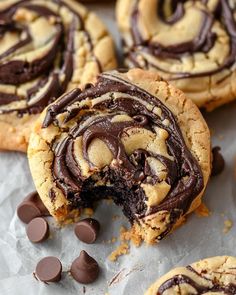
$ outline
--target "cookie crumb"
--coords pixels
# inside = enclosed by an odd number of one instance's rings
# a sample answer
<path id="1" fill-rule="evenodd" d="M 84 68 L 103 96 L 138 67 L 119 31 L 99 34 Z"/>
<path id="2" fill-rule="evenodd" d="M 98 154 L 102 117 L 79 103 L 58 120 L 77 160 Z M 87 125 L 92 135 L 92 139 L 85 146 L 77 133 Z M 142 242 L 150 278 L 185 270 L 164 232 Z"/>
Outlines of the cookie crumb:
<path id="1" fill-rule="evenodd" d="M 107 205 L 111 205 L 113 202 L 113 200 L 109 198 L 110 199 L 107 199 L 105 200 L 107 204 Z"/>
<path id="2" fill-rule="evenodd" d="M 66 226 L 67 225 L 73 224 L 78 221 L 81 217 L 81 213 L 79 209 L 73 209 L 67 217 L 67 219 L 62 222 L 63 223 L 58 224 L 60 228 L 62 228 Z"/>
<path id="3" fill-rule="evenodd" d="M 118 240 L 116 239 L 118 238 L 114 237 L 111 239 L 111 243 L 114 243 Z"/>
<path id="4" fill-rule="evenodd" d="M 141 236 L 138 234 L 137 233 L 134 227 L 131 227 L 133 228 L 127 230 L 126 228 L 122 226 L 120 229 L 120 240 L 123 241 L 130 241 L 137 247 L 139 247 L 142 241 Z"/>
<path id="5" fill-rule="evenodd" d="M 122 217 L 119 215 L 115 215 L 113 216 L 112 217 L 112 221 L 115 221 L 120 219 Z"/>
<path id="6" fill-rule="evenodd" d="M 224 221 L 224 227 L 223 231 L 225 234 L 229 232 L 231 229 L 233 225 L 233 224 L 232 220 L 228 219 Z"/>
<path id="7" fill-rule="evenodd" d="M 70 225 L 75 223 L 76 219 L 74 218 L 68 218 L 64 221 L 62 222 L 64 223 L 59 224 L 59 228 L 62 228 L 66 226 L 66 225 Z"/>
<path id="8" fill-rule="evenodd" d="M 85 208 L 83 212 L 84 214 L 85 215 L 90 217 L 94 215 L 94 210 L 91 208 Z"/>
<path id="9" fill-rule="evenodd" d="M 217 136 L 219 140 L 223 140 L 224 139 L 224 135 L 219 135 Z"/>
<path id="10" fill-rule="evenodd" d="M 114 237 L 111 239 L 104 243 L 106 243 L 111 244 L 116 242 L 118 240 L 116 239 L 118 238 Z"/>
<path id="11" fill-rule="evenodd" d="M 176 222 L 175 227 L 176 228 L 178 228 L 185 224 L 187 221 L 187 217 L 189 216 L 183 216 Z"/>
<path id="12" fill-rule="evenodd" d="M 121 242 L 119 246 L 109 255 L 109 260 L 114 261 L 116 261 L 117 260 L 119 256 L 128 254 L 129 252 L 130 246 L 129 242 L 131 241 L 136 247 L 139 247 L 142 241 L 141 237 L 137 232 L 134 227 L 127 229 L 123 226 L 121 226 L 120 230 L 120 234 L 119 239 Z M 117 240 L 116 238 L 115 242 Z"/>
<path id="13" fill-rule="evenodd" d="M 129 244 L 126 242 L 122 242 L 118 247 L 118 248 L 113 251 L 109 256 L 109 260 L 113 262 L 116 261 L 119 256 L 124 255 L 129 253 Z"/>
<path id="14" fill-rule="evenodd" d="M 201 203 L 199 207 L 195 210 L 196 215 L 199 217 L 209 217 L 211 213 L 210 211 L 204 203 Z"/>

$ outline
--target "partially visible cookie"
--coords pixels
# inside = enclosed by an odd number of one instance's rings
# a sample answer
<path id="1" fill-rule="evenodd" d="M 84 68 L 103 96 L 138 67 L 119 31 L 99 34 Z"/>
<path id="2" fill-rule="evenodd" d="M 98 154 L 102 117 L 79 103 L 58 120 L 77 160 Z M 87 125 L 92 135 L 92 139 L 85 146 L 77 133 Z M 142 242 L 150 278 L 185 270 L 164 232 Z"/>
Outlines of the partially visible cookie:
<path id="1" fill-rule="evenodd" d="M 113 42 L 105 27 L 95 14 L 86 10 L 84 6 L 73 0 L 42 0 L 16 1 L 2 0 L 0 4 L 0 149 L 26 151 L 30 132 L 33 124 L 39 113 L 50 103 L 67 90 L 95 81 L 95 77 L 102 71 L 115 68 L 116 64 Z"/>
<path id="2" fill-rule="evenodd" d="M 189 0 L 185 1 L 153 0 L 118 0 L 116 9 L 118 25 L 122 34 L 126 65 L 131 68 L 136 67 L 157 71 L 164 79 L 168 80 L 175 86 L 180 89 L 200 107 L 210 110 L 236 99 L 236 2 L 228 0 L 219 0 L 207 1 L 199 0 L 195 1 Z"/>
<path id="3" fill-rule="evenodd" d="M 112 196 L 115 203 L 123 208 L 124 213 L 134 227 L 136 234 L 140 236 L 148 243 L 153 243 L 163 238 L 182 222 L 184 216 L 197 208 L 200 204 L 210 173 L 211 152 L 209 130 L 200 112 L 191 100 L 187 99 L 183 93 L 161 79 L 158 74 L 138 69 L 133 69 L 126 73 L 110 72 L 100 74 L 95 85 L 89 85 L 82 91 L 77 88 L 61 97 L 44 111 L 35 125 L 30 140 L 28 155 L 31 172 L 37 189 L 42 200 L 50 212 L 59 222 L 63 222 L 82 208 L 92 206 L 95 201 Z"/>
<path id="4" fill-rule="evenodd" d="M 162 277 L 155 282 L 148 290 L 144 295 L 182 295 L 180 294 L 190 295 L 194 294 L 199 295 L 201 294 L 234 295 L 236 294 L 236 258 L 228 256 L 220 256 L 216 257 L 208 258 L 192 264 L 185 267 L 179 267 L 172 270 Z"/>

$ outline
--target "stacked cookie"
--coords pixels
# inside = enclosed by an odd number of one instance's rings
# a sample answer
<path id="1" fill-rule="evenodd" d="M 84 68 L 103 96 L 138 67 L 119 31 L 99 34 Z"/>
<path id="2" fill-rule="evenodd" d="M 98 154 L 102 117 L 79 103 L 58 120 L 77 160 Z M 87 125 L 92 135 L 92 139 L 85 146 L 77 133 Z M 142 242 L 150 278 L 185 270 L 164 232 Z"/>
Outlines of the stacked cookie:
<path id="1" fill-rule="evenodd" d="M 121 207 L 132 227 L 134 234 L 150 245 L 161 240 L 182 224 L 186 216 L 200 206 L 211 172 L 212 158 L 209 128 L 197 107 L 202 107 L 211 110 L 234 99 L 236 95 L 235 77 L 236 53 L 236 2 L 226 0 L 198 1 L 118 0 L 116 8 L 117 20 L 123 42 L 124 60 L 127 70 L 115 70 L 117 66 L 112 39 L 104 25 L 96 15 L 74 0 L 42 0 L 16 1 L 2 0 L 0 7 L 0 149 L 24 151 L 28 148 L 29 165 L 37 191 L 43 203 L 44 213 L 33 202 L 33 196 L 23 202 L 23 207 L 18 208 L 18 215 L 28 219 L 36 216 L 33 232 L 39 221 L 46 226 L 41 241 L 48 237 L 48 226 L 41 217 L 50 214 L 58 223 L 63 224 L 75 219 L 84 208 L 91 208 L 95 202 L 111 197 L 115 204 Z M 236 294 L 236 275 L 231 266 L 235 264 L 235 259 L 230 257 L 216 257 L 182 268 L 175 269 L 153 284 L 146 294 Z M 61 263 L 57 261 L 56 279 L 61 279 Z M 78 260 L 72 269 L 72 274 L 77 277 Z M 216 168 L 219 173 L 224 164 L 222 159 L 221 166 Z M 85 223 L 82 230 L 88 230 Z M 95 241 L 95 235 L 91 239 Z"/>

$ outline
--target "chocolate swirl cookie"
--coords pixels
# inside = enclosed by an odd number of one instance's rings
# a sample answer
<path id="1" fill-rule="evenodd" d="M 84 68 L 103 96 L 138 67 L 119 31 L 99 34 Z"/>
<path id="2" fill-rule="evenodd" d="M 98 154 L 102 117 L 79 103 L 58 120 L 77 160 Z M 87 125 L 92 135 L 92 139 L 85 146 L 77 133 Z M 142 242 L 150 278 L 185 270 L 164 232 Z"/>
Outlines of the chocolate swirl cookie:
<path id="1" fill-rule="evenodd" d="M 227 256 L 220 256 L 216 257 L 208 258 L 192 264 L 186 267 L 179 267 L 171 271 L 162 277 L 153 284 L 145 294 L 146 295 L 169 295 L 167 294 L 175 295 L 184 294 L 189 295 L 193 294 L 200 295 L 206 294 L 229 295 L 236 295 L 236 258 Z"/>
<path id="2" fill-rule="evenodd" d="M 145 69 L 151 69 L 156 71 L 165 79 L 169 80 L 172 84 L 186 93 L 187 97 L 192 99 L 198 106 L 211 110 L 234 99 L 236 95 L 236 2 L 228 0 L 181 0 L 177 1 L 161 0 L 118 0 L 117 7 L 117 20 L 123 39 L 123 45 L 125 53 L 125 62 L 128 67 L 139 67 Z"/>
<path id="3" fill-rule="evenodd" d="M 50 103 L 66 91 L 95 80 L 96 75 L 104 70 L 115 68 L 116 64 L 112 40 L 103 24 L 96 15 L 88 11 L 80 4 L 72 0 L 27 0 L 17 1 L 1 0 L 0 5 L 0 130 L 0 149 L 4 149 L 26 151 L 29 135 L 33 121 L 37 118 L 39 113 Z"/>
<path id="4" fill-rule="evenodd" d="M 209 130 L 196 106 L 185 97 L 183 93 L 161 79 L 158 74 L 136 69 L 132 69 L 128 73 L 108 72 L 100 75 L 94 85 L 88 84 L 83 91 L 77 88 L 61 97 L 44 111 L 34 128 L 30 141 L 28 154 L 31 171 L 37 189 L 44 203 L 52 215 L 59 221 L 63 221 L 71 216 L 75 208 L 91 207 L 95 201 L 111 196 L 115 203 L 123 208 L 123 212 L 134 226 L 135 230 L 145 241 L 149 243 L 159 240 L 172 231 L 175 226 L 181 222 L 183 216 L 195 209 L 200 204 L 202 195 L 209 177 L 210 167 L 210 147 Z"/>

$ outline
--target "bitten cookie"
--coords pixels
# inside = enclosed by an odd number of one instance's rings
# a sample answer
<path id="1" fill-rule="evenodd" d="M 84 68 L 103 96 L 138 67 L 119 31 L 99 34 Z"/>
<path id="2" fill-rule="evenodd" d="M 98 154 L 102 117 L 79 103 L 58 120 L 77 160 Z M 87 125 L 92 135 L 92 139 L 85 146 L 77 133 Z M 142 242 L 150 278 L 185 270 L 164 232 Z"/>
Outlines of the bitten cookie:
<path id="1" fill-rule="evenodd" d="M 227 256 L 220 256 L 205 259 L 187 266 L 188 267 L 179 267 L 169 272 L 154 283 L 144 295 L 169 295 L 167 294 L 176 295 L 182 294 L 189 295 L 194 294 L 198 295 L 203 294 L 214 294 L 221 295 L 219 294 L 236 295 L 236 258 Z"/>
<path id="2" fill-rule="evenodd" d="M 82 91 L 77 88 L 63 96 L 45 110 L 35 125 L 30 141 L 28 153 L 30 167 L 35 184 L 41 198 L 50 212 L 61 223 L 69 217 L 75 208 L 91 207 L 94 201 L 111 196 L 116 204 L 122 207 L 124 213 L 134 227 L 137 234 L 149 243 L 159 240 L 172 231 L 175 226 L 180 223 L 184 215 L 194 210 L 201 202 L 201 198 L 208 180 L 210 171 L 210 141 L 208 128 L 199 111 L 192 101 L 187 99 L 183 93 L 161 79 L 158 74 L 137 69 L 133 69 L 126 73 L 108 72 L 100 75 L 94 85 L 89 85 Z"/>
<path id="3" fill-rule="evenodd" d="M 229 102 L 236 98 L 236 2 L 227 0 L 176 1 L 160 0 L 118 0 L 117 5 L 117 20 L 122 36 L 125 55 L 125 62 L 128 67 L 138 67 L 157 71 L 163 78 L 170 81 L 175 86 L 180 89 L 199 106 L 211 110 L 219 106 Z"/>
<path id="4" fill-rule="evenodd" d="M 95 14 L 86 10 L 81 4 L 72 0 L 39 0 L 19 1 L 0 0 L 0 149 L 26 151 L 32 125 L 38 115 L 47 105 L 66 91 L 95 80 L 96 75 L 104 70 L 116 68 L 116 63 L 113 42 L 105 27 Z"/>

